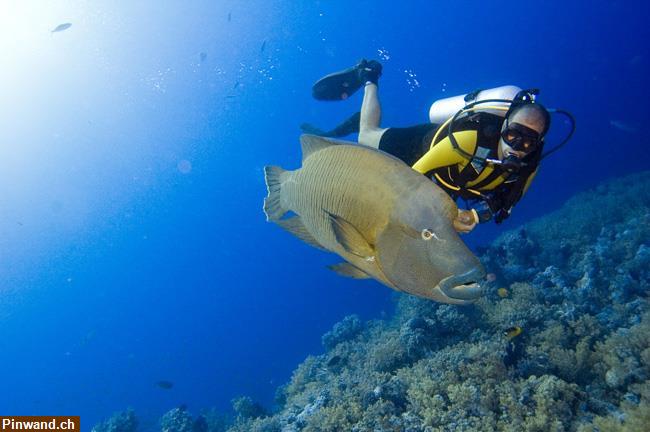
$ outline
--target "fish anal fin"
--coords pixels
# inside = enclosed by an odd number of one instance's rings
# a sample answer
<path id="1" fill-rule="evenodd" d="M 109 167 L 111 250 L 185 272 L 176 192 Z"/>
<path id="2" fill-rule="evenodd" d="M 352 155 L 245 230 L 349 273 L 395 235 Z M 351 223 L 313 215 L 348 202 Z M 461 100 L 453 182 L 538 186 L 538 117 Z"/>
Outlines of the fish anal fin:
<path id="1" fill-rule="evenodd" d="M 339 216 L 328 213 L 330 220 L 337 242 L 348 252 L 364 259 L 369 260 L 375 255 L 375 251 L 373 247 L 358 229 L 353 226 L 350 222 Z"/>
<path id="2" fill-rule="evenodd" d="M 329 269 L 333 271 L 337 274 L 344 277 L 348 277 L 356 279 L 368 279 L 372 277 L 357 267 L 347 262 L 337 264 L 328 266 Z"/>
<path id="3" fill-rule="evenodd" d="M 276 221 L 277 224 L 294 235 L 308 244 L 312 246 L 322 250 L 326 250 L 314 237 L 307 229 L 299 216 L 295 216 L 293 217 Z"/>

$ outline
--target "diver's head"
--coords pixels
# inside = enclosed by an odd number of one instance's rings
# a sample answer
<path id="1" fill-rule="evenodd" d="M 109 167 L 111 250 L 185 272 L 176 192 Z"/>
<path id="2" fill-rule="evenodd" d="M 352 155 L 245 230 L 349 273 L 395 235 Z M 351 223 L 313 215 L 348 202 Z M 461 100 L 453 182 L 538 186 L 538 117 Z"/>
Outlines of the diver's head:
<path id="1" fill-rule="evenodd" d="M 501 136 L 498 149 L 499 155 L 499 159 L 503 160 L 509 157 L 515 157 L 518 159 L 522 159 L 528 155 L 542 149 L 544 137 L 550 126 L 550 114 L 543 106 L 538 103 L 520 103 L 514 105 L 508 112 L 502 127 Z"/>

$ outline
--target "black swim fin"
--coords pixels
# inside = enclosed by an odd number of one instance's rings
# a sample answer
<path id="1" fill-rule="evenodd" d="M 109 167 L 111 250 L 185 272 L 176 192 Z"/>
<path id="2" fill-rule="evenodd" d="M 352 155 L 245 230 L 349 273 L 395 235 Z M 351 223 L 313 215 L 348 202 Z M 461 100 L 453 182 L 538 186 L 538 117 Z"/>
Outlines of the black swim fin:
<path id="1" fill-rule="evenodd" d="M 318 100 L 345 100 L 363 86 L 368 81 L 373 82 L 376 84 L 383 68 L 379 62 L 372 60 L 368 61 L 363 59 L 356 65 L 348 69 L 330 74 L 322 78 L 315 83 L 312 88 L 313 97 Z"/>
<path id="2" fill-rule="evenodd" d="M 350 134 L 359 132 L 360 122 L 360 112 L 356 112 L 340 124 L 330 131 L 325 131 L 308 123 L 303 123 L 300 127 L 303 132 L 324 137 L 331 137 L 335 138 L 344 137 Z"/>

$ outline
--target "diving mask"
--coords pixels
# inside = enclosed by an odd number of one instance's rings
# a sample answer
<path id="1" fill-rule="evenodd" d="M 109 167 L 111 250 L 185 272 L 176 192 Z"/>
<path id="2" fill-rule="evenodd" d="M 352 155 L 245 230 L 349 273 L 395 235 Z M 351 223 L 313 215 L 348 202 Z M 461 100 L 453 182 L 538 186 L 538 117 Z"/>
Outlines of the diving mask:
<path id="1" fill-rule="evenodd" d="M 506 118 L 506 127 L 501 134 L 503 141 L 517 151 L 521 151 L 527 153 L 527 154 L 536 150 L 542 141 L 540 134 L 532 129 L 518 123 L 509 124 Z"/>

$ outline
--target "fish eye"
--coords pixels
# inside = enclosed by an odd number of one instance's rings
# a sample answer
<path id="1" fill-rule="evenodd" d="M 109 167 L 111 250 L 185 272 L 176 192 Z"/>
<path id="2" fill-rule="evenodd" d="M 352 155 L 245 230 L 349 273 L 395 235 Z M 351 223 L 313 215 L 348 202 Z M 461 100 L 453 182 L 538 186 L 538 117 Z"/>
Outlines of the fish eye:
<path id="1" fill-rule="evenodd" d="M 433 232 L 429 229 L 423 229 L 421 232 L 421 236 L 423 240 L 430 240 L 433 236 Z"/>

